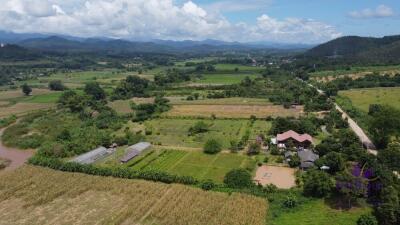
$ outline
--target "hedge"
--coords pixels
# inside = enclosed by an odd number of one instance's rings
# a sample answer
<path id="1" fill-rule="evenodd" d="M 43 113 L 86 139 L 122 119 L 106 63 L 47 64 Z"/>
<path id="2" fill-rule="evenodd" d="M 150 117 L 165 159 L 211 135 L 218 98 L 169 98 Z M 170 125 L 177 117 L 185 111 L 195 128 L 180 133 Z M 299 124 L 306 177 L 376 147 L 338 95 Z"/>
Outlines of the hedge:
<path id="1" fill-rule="evenodd" d="M 38 166 L 46 167 L 57 170 L 69 172 L 75 172 L 101 176 L 110 176 L 119 178 L 134 179 L 141 179 L 160 182 L 167 183 L 167 184 L 174 183 L 178 183 L 188 185 L 194 185 L 199 184 L 199 181 L 192 177 L 188 176 L 179 176 L 170 174 L 165 172 L 159 171 L 154 170 L 142 171 L 135 170 L 131 168 L 115 167 L 101 167 L 88 164 L 81 164 L 74 162 L 66 162 L 56 158 L 51 158 L 40 156 L 31 157 L 27 163 Z"/>

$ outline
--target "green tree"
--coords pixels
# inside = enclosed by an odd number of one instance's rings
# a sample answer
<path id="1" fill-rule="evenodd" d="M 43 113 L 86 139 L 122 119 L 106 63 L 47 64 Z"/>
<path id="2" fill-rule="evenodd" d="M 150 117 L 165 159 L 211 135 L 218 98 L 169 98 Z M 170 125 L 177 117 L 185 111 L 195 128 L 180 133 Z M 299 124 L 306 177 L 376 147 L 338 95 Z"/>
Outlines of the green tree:
<path id="1" fill-rule="evenodd" d="M 84 96 L 78 95 L 75 91 L 71 90 L 67 90 L 69 91 L 65 91 L 60 97 L 58 101 L 58 103 L 59 107 L 63 108 L 67 108 L 70 109 L 71 112 L 82 112 L 88 104 L 87 105 L 87 100 Z"/>
<path id="2" fill-rule="evenodd" d="M 365 215 L 361 215 L 357 221 L 357 225 L 378 225 L 378 222 L 374 215 L 368 214 L 363 214 Z"/>
<path id="3" fill-rule="evenodd" d="M 31 94 L 32 90 L 32 88 L 26 83 L 22 85 L 21 88 L 23 93 L 27 96 Z"/>
<path id="4" fill-rule="evenodd" d="M 247 152 L 248 155 L 256 155 L 260 153 L 261 149 L 261 148 L 260 144 L 254 142 L 250 144 Z"/>
<path id="5" fill-rule="evenodd" d="M 333 152 L 329 152 L 324 156 L 316 161 L 315 164 L 319 167 L 324 166 L 328 166 L 329 168 L 328 172 L 332 174 L 342 171 L 345 169 L 346 161 L 342 155 L 341 153 Z"/>
<path id="6" fill-rule="evenodd" d="M 205 143 L 204 148 L 204 152 L 208 154 L 215 154 L 221 151 L 222 150 L 222 146 L 221 145 L 217 140 L 213 139 L 210 139 Z"/>
<path id="7" fill-rule="evenodd" d="M 382 190 L 381 197 L 381 201 L 382 201 L 375 210 L 377 218 L 379 222 L 379 224 L 386 225 L 399 224 L 400 222 L 400 203 L 399 194 L 397 190 L 392 186 L 388 186 L 390 187 L 386 187 Z"/>
<path id="8" fill-rule="evenodd" d="M 324 197 L 328 195 L 331 191 L 334 185 L 332 180 L 330 176 L 326 173 L 322 171 L 316 170 L 310 170 L 304 175 L 303 179 L 304 185 L 303 190 L 305 195 L 307 195 L 315 197 Z"/>
<path id="9" fill-rule="evenodd" d="M 100 87 L 99 83 L 95 82 L 90 82 L 85 85 L 84 90 L 85 93 L 90 96 L 95 100 L 103 100 L 106 98 L 106 94 L 104 90 Z"/>
<path id="10" fill-rule="evenodd" d="M 193 126 L 189 128 L 189 132 L 188 130 L 190 136 L 193 135 L 201 133 L 204 133 L 209 131 L 209 125 L 207 124 L 203 121 L 200 121 L 196 122 Z"/>
<path id="11" fill-rule="evenodd" d="M 48 86 L 50 90 L 57 91 L 62 91 L 66 89 L 67 88 L 63 85 L 61 80 L 54 80 L 50 81 Z"/>
<path id="12" fill-rule="evenodd" d="M 249 187 L 253 184 L 251 175 L 247 170 L 243 169 L 233 169 L 226 174 L 224 178 L 224 182 L 228 187 L 233 188 L 244 188 Z"/>
<path id="13" fill-rule="evenodd" d="M 392 135 L 399 134 L 400 124 L 400 112 L 397 110 L 389 106 L 382 106 L 381 109 L 374 113 L 370 123 L 369 130 L 373 137 L 374 141 L 378 148 L 386 148 Z"/>
<path id="14" fill-rule="evenodd" d="M 390 143 L 387 148 L 378 152 L 378 157 L 379 161 L 383 163 L 391 169 L 393 170 L 400 171 L 400 143 Z"/>

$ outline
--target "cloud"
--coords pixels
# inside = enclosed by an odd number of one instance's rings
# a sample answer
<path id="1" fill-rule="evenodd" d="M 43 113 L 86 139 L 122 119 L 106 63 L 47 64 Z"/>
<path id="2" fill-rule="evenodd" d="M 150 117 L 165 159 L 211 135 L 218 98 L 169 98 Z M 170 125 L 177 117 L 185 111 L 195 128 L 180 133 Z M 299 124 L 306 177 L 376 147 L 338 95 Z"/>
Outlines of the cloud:
<path id="1" fill-rule="evenodd" d="M 240 0 L 224 0 L 220 1 L 216 1 L 212 3 L 211 3 L 204 6 L 211 11 L 220 12 L 239 12 L 244 11 L 257 10 L 264 9 L 271 4 L 272 0 L 248 0 L 244 1 Z"/>
<path id="2" fill-rule="evenodd" d="M 385 5 L 379 5 L 377 8 L 373 9 L 368 8 L 358 11 L 353 11 L 349 13 L 349 16 L 356 19 L 362 19 L 377 18 L 381 18 L 390 17 L 394 16 L 394 12 L 393 9 Z"/>
<path id="3" fill-rule="evenodd" d="M 188 1 L 178 5 L 175 0 L 136 0 L 132 1 L 120 0 L 0 0 L 3 6 L 0 10 L 0 30 L 10 30 L 16 32 L 31 32 L 64 34 L 85 37 L 101 36 L 134 40 L 163 39 L 182 40 L 188 39 L 193 40 L 214 39 L 245 42 L 252 41 L 260 41 L 315 43 L 326 41 L 341 35 L 333 26 L 314 20 L 298 18 L 289 18 L 281 20 L 262 14 L 252 25 L 243 22 L 232 23 L 219 13 L 212 12 L 203 8 L 191 1 Z"/>

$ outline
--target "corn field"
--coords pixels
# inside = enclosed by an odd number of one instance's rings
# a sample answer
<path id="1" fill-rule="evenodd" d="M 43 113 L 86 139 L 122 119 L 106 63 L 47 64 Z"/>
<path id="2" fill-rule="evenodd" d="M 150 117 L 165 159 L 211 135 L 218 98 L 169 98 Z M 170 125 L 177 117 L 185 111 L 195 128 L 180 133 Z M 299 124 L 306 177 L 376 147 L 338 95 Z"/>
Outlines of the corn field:
<path id="1" fill-rule="evenodd" d="M 34 166 L 25 166 L 15 171 L 0 174 L 0 225 L 19 224 L 111 224 L 154 224 L 161 225 L 198 224 L 210 225 L 214 224 L 223 225 L 252 225 L 265 224 L 267 209 L 266 200 L 248 195 L 207 192 L 187 186 L 173 184 L 173 185 L 137 180 L 130 180 L 107 177 L 100 177 L 82 174 L 61 172 Z"/>

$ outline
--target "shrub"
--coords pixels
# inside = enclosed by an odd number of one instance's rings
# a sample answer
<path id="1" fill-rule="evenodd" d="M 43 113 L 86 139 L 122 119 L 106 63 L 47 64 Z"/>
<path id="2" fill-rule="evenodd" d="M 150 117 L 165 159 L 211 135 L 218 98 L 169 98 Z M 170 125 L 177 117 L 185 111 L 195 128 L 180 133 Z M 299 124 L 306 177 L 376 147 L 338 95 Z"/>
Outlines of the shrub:
<path id="1" fill-rule="evenodd" d="M 201 187 L 202 189 L 207 191 L 212 189 L 216 186 L 212 180 L 207 180 L 201 183 Z"/>
<path id="2" fill-rule="evenodd" d="M 66 87 L 62 84 L 61 80 L 54 80 L 50 81 L 48 86 L 50 90 L 57 91 L 62 91 L 66 89 Z"/>
<path id="3" fill-rule="evenodd" d="M 299 157 L 298 155 L 294 155 L 290 157 L 290 161 L 288 162 L 289 166 L 293 168 L 296 167 L 300 166 L 301 162 Z"/>
<path id="4" fill-rule="evenodd" d="M 292 195 L 288 195 L 287 197 L 286 195 L 286 198 L 283 203 L 283 206 L 287 208 L 293 208 L 297 205 L 297 201 L 296 197 Z"/>
<path id="5" fill-rule="evenodd" d="M 213 139 L 210 139 L 205 143 L 204 148 L 204 152 L 208 154 L 215 154 L 221 151 L 222 150 L 222 146 L 221 145 L 217 140 Z"/>
<path id="6" fill-rule="evenodd" d="M 268 163 L 269 159 L 270 158 L 266 156 L 263 161 L 265 162 L 263 163 Z"/>
<path id="7" fill-rule="evenodd" d="M 251 175 L 247 170 L 243 169 L 234 169 L 230 171 L 225 175 L 224 182 L 228 187 L 233 188 L 244 188 L 249 187 L 253 185 Z"/>
<path id="8" fill-rule="evenodd" d="M 208 132 L 209 128 L 209 125 L 207 124 L 203 121 L 200 121 L 196 122 L 193 126 L 189 128 L 189 135 L 194 135 L 196 134 Z"/>
<path id="9" fill-rule="evenodd" d="M 377 219 L 373 215 L 369 214 L 363 214 L 365 215 L 361 215 L 360 217 L 357 221 L 357 225 L 378 225 Z"/>
<path id="10" fill-rule="evenodd" d="M 247 154 L 250 155 L 255 155 L 259 154 L 261 150 L 261 146 L 257 143 L 251 143 L 248 149 L 248 150 Z"/>
<path id="11" fill-rule="evenodd" d="M 107 176 L 130 179 L 141 179 L 166 183 L 177 183 L 189 185 L 194 185 L 198 184 L 198 181 L 192 177 L 188 176 L 179 176 L 170 174 L 165 172 L 154 170 L 139 171 L 131 168 L 125 167 L 98 167 L 94 165 L 86 164 L 81 164 L 73 162 L 65 162 L 61 160 L 56 158 L 52 158 L 35 155 L 34 157 L 30 158 L 28 162 L 33 165 L 41 166 L 63 171 L 70 172 L 76 172 L 90 174 L 90 175 Z"/>

